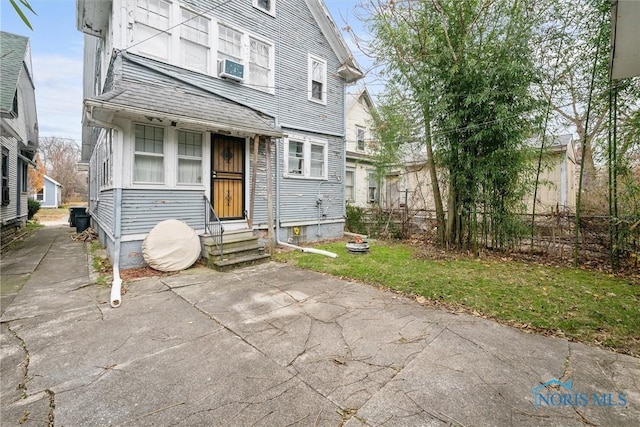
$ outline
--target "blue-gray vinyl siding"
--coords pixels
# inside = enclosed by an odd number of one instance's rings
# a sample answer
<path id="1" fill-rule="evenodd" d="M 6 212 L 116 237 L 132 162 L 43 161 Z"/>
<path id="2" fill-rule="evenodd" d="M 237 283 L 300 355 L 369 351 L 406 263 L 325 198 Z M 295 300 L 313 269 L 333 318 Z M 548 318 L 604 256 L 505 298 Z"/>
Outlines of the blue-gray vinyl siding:
<path id="1" fill-rule="evenodd" d="M 100 191 L 99 196 L 99 200 L 92 214 L 104 231 L 112 236 L 114 232 L 114 190 L 110 189 L 111 190 Z"/>
<path id="2" fill-rule="evenodd" d="M 273 42 L 275 49 L 275 94 L 267 93 L 233 82 L 208 75 L 183 69 L 157 61 L 150 61 L 154 66 L 168 73 L 167 77 L 159 79 L 157 74 L 123 61 L 123 72 L 139 80 L 170 85 L 175 81 L 170 75 L 178 73 L 181 80 L 245 105 L 278 119 L 279 124 L 296 128 L 311 129 L 321 134 L 344 134 L 344 82 L 337 74 L 340 63 L 303 0 L 285 1 L 276 2 L 276 17 L 265 14 L 252 6 L 250 1 L 230 2 L 219 8 L 213 7 L 220 2 L 209 0 L 192 0 L 185 2 L 204 10 L 214 10 L 211 16 L 239 29 L 248 31 Z M 308 100 L 308 53 L 327 60 L 327 101 L 325 106 Z M 112 74 L 107 77 L 105 89 L 112 87 Z M 113 64 L 109 73 L 117 72 L 117 64 Z"/>
<path id="3" fill-rule="evenodd" d="M 163 220 L 174 219 L 181 220 L 195 230 L 200 230 L 204 228 L 204 205 L 203 192 L 195 190 L 157 190 L 123 189 L 122 196 L 122 212 L 121 231 L 122 235 L 148 233 L 156 225 Z"/>
<path id="4" fill-rule="evenodd" d="M 343 179 L 344 173 L 342 143 L 342 139 L 337 137 L 326 137 L 328 141 L 328 180 L 290 178 L 282 176 L 286 166 L 284 151 L 284 140 L 278 140 L 279 184 L 279 210 L 281 223 L 318 221 L 342 219 L 344 210 L 344 190 Z M 266 179 L 265 145 L 261 143 L 258 157 L 257 184 L 255 200 L 254 224 L 258 226 L 265 226 L 267 222 L 267 202 Z M 272 163 L 272 173 L 274 198 L 274 211 L 276 202 L 276 166 Z M 275 163 L 276 156 L 275 145 L 271 152 L 272 162 Z M 253 159 L 253 146 L 251 143 L 250 158 Z M 322 202 L 318 205 L 318 198 L 322 198 Z"/>
<path id="5" fill-rule="evenodd" d="M 60 194 L 59 193 L 58 186 L 54 183 L 44 178 L 44 199 L 41 203 L 41 207 L 53 207 L 57 208 L 61 202 L 59 199 Z"/>

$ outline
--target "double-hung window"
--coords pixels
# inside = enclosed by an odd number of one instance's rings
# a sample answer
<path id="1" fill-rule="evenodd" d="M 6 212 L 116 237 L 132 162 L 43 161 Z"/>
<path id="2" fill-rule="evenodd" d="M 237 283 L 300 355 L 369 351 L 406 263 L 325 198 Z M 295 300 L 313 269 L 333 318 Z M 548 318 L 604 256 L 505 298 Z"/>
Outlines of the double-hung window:
<path id="1" fill-rule="evenodd" d="M 2 181 L 1 185 L 2 191 L 2 196 L 1 200 L 3 206 L 10 203 L 10 198 L 9 175 L 9 151 L 6 147 L 2 147 L 2 162 L 1 166 L 2 172 Z"/>
<path id="2" fill-rule="evenodd" d="M 209 19 L 198 15 L 188 10 L 182 9 L 182 21 L 180 38 L 182 61 L 183 66 L 205 73 L 209 73 L 209 33 L 210 23 Z"/>
<path id="3" fill-rule="evenodd" d="M 270 91 L 271 60 L 271 45 L 251 37 L 250 38 L 249 78 L 249 83 L 258 89 L 264 91 Z"/>
<path id="4" fill-rule="evenodd" d="M 345 198 L 347 202 L 351 202 L 355 201 L 354 187 L 355 177 L 355 171 L 351 170 L 347 170 L 345 176 Z"/>
<path id="5" fill-rule="evenodd" d="M 328 158 L 326 141 L 313 139 L 306 137 L 295 137 L 285 140 L 285 148 L 287 168 L 285 172 L 285 176 L 302 178 L 323 179 L 327 180 L 327 160 Z"/>
<path id="6" fill-rule="evenodd" d="M 137 124 L 136 123 L 135 128 L 134 167 L 134 182 L 139 183 L 145 183 L 160 184 L 164 183 L 164 129 L 159 127 Z"/>
<path id="7" fill-rule="evenodd" d="M 218 36 L 218 60 L 226 59 L 230 59 L 237 62 L 242 63 L 242 44 L 243 34 L 240 32 L 224 25 L 219 25 Z"/>
<path id="8" fill-rule="evenodd" d="M 356 127 L 357 133 L 357 150 L 362 151 L 366 150 L 365 149 L 365 129 L 362 127 L 358 126 Z"/>
<path id="9" fill-rule="evenodd" d="M 374 203 L 378 201 L 378 181 L 375 172 L 370 171 L 368 175 L 368 200 L 370 203 Z"/>
<path id="10" fill-rule="evenodd" d="M 169 60 L 169 50 L 171 36 L 169 32 L 170 22 L 170 13 L 171 5 L 168 1 L 162 0 L 137 0 L 135 16 L 134 42 L 135 50 L 141 53 L 164 60 Z"/>
<path id="11" fill-rule="evenodd" d="M 288 152 L 288 175 L 296 175 L 303 176 L 305 171 L 304 158 L 304 142 L 298 141 L 289 141 Z"/>
<path id="12" fill-rule="evenodd" d="M 203 155 L 202 134 L 185 131 L 178 131 L 178 184 L 202 184 L 202 163 Z"/>
<path id="13" fill-rule="evenodd" d="M 326 61 L 318 57 L 309 54 L 308 65 L 308 88 L 309 100 L 312 101 L 326 104 L 327 90 L 326 86 L 327 82 L 327 65 Z"/>
<path id="14" fill-rule="evenodd" d="M 326 175 L 325 167 L 326 168 L 325 154 L 326 144 L 310 143 L 310 177 L 315 178 L 324 178 Z"/>

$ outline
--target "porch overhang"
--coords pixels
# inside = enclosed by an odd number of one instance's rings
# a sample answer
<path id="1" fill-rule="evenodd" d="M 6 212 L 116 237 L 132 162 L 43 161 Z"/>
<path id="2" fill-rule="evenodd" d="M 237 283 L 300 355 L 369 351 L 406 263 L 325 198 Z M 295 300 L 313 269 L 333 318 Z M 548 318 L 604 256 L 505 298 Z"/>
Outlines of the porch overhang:
<path id="1" fill-rule="evenodd" d="M 610 60 L 610 78 L 614 80 L 640 76 L 640 32 L 637 25 L 640 21 L 640 2 L 636 0 L 611 0 L 611 18 L 612 26 Z"/>
<path id="2" fill-rule="evenodd" d="M 116 88 L 100 96 L 84 100 L 85 124 L 97 127 L 105 127 L 117 117 L 138 119 L 161 125 L 247 136 L 256 135 L 278 138 L 285 136 L 282 130 L 275 126 L 274 119 L 249 108 L 210 94 L 184 90 L 178 87 L 170 87 L 130 81 L 118 82 Z"/>

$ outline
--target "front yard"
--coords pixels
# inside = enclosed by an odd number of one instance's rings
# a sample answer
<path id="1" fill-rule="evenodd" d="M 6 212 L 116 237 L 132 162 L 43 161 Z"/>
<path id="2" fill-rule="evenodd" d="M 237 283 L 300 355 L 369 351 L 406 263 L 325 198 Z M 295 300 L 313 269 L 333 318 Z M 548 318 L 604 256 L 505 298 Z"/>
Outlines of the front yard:
<path id="1" fill-rule="evenodd" d="M 370 254 L 358 255 L 347 253 L 344 240 L 313 246 L 339 254 L 336 259 L 298 252 L 279 252 L 274 258 L 279 261 L 344 278 L 381 286 L 395 291 L 414 296 L 423 304 L 441 306 L 454 311 L 460 311 L 494 319 L 526 330 L 563 337 L 612 349 L 637 356 L 640 355 L 640 284 L 637 278 L 619 277 L 600 272 L 547 265 L 491 256 L 478 258 L 462 256 L 434 259 L 420 247 L 379 241 L 371 242 Z"/>

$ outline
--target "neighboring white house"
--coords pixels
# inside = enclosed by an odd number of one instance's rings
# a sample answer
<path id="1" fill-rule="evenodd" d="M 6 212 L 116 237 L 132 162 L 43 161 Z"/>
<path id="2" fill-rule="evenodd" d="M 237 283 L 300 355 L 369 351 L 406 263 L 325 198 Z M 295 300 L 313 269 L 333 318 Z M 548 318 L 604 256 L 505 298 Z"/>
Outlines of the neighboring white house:
<path id="1" fill-rule="evenodd" d="M 62 203 L 62 185 L 50 177 L 45 175 L 43 181 L 43 185 L 42 189 L 33 195 L 34 199 L 40 202 L 40 207 L 47 208 L 58 208 Z"/>
<path id="2" fill-rule="evenodd" d="M 89 209 L 94 227 L 112 260 L 117 257 L 122 268 L 142 266 L 141 242 L 156 224 L 167 219 L 179 219 L 201 234 L 226 240 L 243 231 L 261 238 L 273 223 L 278 241 L 300 242 L 342 237 L 344 222 L 344 185 L 345 87 L 364 77 L 322 0 L 252 1 L 181 0 L 152 0 L 106 1 L 77 0 L 77 28 L 85 34 L 83 138 L 82 160 L 90 165 Z M 222 234 L 216 220 L 209 215 L 213 209 L 225 230 Z"/>
<path id="3" fill-rule="evenodd" d="M 430 174 L 427 165 L 427 155 L 424 146 L 418 143 L 404 143 L 401 148 L 402 160 L 399 165 L 388 172 L 384 180 L 384 208 L 388 210 L 397 210 L 405 207 L 411 212 L 423 212 L 426 217 L 435 217 L 435 203 L 432 190 Z M 567 134 L 551 137 L 546 141 L 543 156 L 538 188 L 536 196 L 536 213 L 542 214 L 566 210 L 574 211 L 576 204 L 576 178 L 578 169 L 572 136 Z M 439 170 L 440 189 L 443 198 L 446 198 L 447 188 L 446 176 Z M 522 200 L 526 205 L 528 214 L 532 212 L 533 204 L 533 191 Z M 531 169 L 537 168 L 538 156 L 531 157 Z M 530 140 L 530 146 L 537 147 L 541 146 L 538 140 Z"/>
<path id="4" fill-rule="evenodd" d="M 8 238 L 26 223 L 28 212 L 28 165 L 36 166 L 33 160 L 38 146 L 38 127 L 29 38 L 5 32 L 0 32 L 0 136 L 2 155 L 1 211 L 2 231 L 2 238 Z"/>
<path id="5" fill-rule="evenodd" d="M 568 210 L 575 213 L 577 192 L 576 178 L 579 170 L 573 139 L 570 134 L 555 136 L 545 143 L 545 147 L 540 174 L 538 178 L 539 183 L 536 195 L 536 213 L 542 214 Z M 526 198 L 527 212 L 531 213 L 533 209 L 533 191 Z M 534 145 L 540 146 L 537 139 Z M 537 156 L 533 161 L 537 163 Z"/>
<path id="6" fill-rule="evenodd" d="M 380 202 L 380 184 L 381 180 L 377 177 L 372 158 L 376 148 L 374 139 L 372 109 L 375 108 L 371 97 L 366 87 L 362 86 L 351 90 L 347 95 L 346 106 L 346 160 L 345 185 L 345 202 L 353 205 L 365 208 L 373 206 Z"/>

